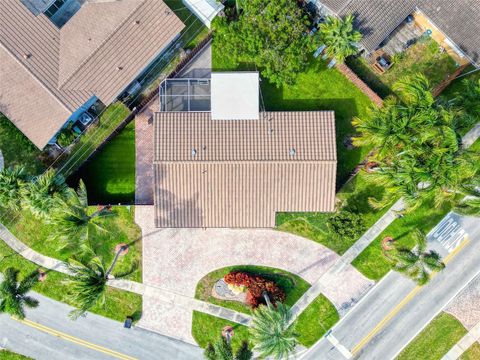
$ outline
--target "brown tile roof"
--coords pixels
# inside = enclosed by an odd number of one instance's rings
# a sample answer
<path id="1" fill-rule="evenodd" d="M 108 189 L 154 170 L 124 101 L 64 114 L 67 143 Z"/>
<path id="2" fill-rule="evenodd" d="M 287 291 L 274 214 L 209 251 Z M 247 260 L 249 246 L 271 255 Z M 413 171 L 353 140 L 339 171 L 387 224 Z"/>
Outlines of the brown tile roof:
<path id="1" fill-rule="evenodd" d="M 50 124 L 38 121 L 33 129 L 28 129 L 23 125 L 32 123 L 28 118 L 35 118 L 36 110 L 21 98 L 10 98 L 9 102 L 18 101 L 16 105 L 9 104 L 10 112 L 7 116 L 26 134 L 35 131 L 44 133 L 30 139 L 41 149 L 58 129 L 52 130 L 59 122 L 63 123 L 69 116 L 60 119 L 54 118 L 65 108 L 71 113 L 95 95 L 108 105 L 184 27 L 183 23 L 177 18 L 161 0 L 124 0 L 120 2 L 102 3 L 85 3 L 69 22 L 59 29 L 43 14 L 36 16 L 31 12 L 18 0 L 0 0 L 0 50 L 14 57 L 25 73 L 40 84 L 44 91 L 37 89 L 36 96 L 47 103 L 51 103 L 51 97 L 61 105 L 53 107 L 50 118 L 44 120 Z M 29 90 L 26 83 L 18 81 L 8 85 L 16 87 L 13 91 L 28 96 Z M 7 91 L 12 92 L 2 81 L 0 92 L 0 106 L 5 107 L 3 100 Z M 0 67 L 0 74 L 3 81 L 6 70 Z"/>
<path id="2" fill-rule="evenodd" d="M 333 111 L 313 111 L 302 112 L 268 112 L 261 116 L 261 120 L 212 120 L 209 112 L 161 112 L 157 114 L 155 125 L 155 161 L 332 161 L 336 160 L 335 132 Z M 290 154 L 291 149 L 295 149 L 295 156 Z M 192 156 L 192 149 L 196 149 L 196 155 Z"/>
<path id="3" fill-rule="evenodd" d="M 155 158 L 154 162 L 156 227 L 253 227 L 266 228 L 275 226 L 275 213 L 283 211 L 333 211 L 335 198 L 336 163 L 335 120 L 333 111 L 319 112 L 268 112 L 261 120 L 239 121 L 226 121 L 210 120 L 210 113 L 157 113 L 155 121 Z M 192 148 L 196 148 L 196 155 L 192 157 Z M 291 148 L 295 148 L 295 155 L 290 155 Z"/>

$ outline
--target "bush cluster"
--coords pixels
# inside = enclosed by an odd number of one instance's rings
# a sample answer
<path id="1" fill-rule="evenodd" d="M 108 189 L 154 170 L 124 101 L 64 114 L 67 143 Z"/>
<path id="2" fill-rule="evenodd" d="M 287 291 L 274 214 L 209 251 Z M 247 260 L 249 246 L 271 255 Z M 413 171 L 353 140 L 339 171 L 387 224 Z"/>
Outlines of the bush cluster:
<path id="1" fill-rule="evenodd" d="M 255 308 L 263 302 L 263 292 L 267 293 L 272 303 L 281 302 L 285 301 L 285 292 L 276 285 L 274 281 L 268 280 L 261 276 L 238 271 L 234 271 L 224 276 L 224 280 L 227 284 L 237 286 L 244 286 L 247 290 L 247 296 L 246 300 L 249 305 Z"/>
<path id="2" fill-rule="evenodd" d="M 347 210 L 343 210 L 337 213 L 336 213 L 330 217 L 327 223 L 328 228 L 336 235 L 340 237 L 345 238 L 355 239 L 362 235 L 366 229 L 364 221 L 361 215 Z"/>

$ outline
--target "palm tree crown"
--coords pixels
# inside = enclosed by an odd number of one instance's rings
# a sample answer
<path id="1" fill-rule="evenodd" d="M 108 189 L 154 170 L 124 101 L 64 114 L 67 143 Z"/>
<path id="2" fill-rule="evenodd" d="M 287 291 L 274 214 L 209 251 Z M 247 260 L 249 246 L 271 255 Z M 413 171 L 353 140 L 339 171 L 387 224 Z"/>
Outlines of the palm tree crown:
<path id="1" fill-rule="evenodd" d="M 22 189 L 25 187 L 28 180 L 28 177 L 23 167 L 4 167 L 0 172 L 0 206 L 6 209 L 13 210 L 15 211 L 20 209 L 20 201 L 22 197 Z"/>
<path id="2" fill-rule="evenodd" d="M 78 308 L 70 313 L 71 318 L 75 319 L 84 314 L 92 307 L 95 305 L 103 305 L 105 302 L 105 294 L 107 283 L 106 273 L 104 264 L 99 257 L 94 257 L 84 265 L 82 263 L 73 259 L 69 259 L 68 268 L 72 275 L 73 276 L 64 282 L 69 286 L 70 290 L 66 297 L 66 298 Z"/>
<path id="3" fill-rule="evenodd" d="M 357 54 L 359 50 L 358 45 L 362 38 L 361 33 L 353 29 L 354 16 L 348 14 L 343 20 L 339 18 L 331 16 L 328 16 L 325 22 L 320 25 L 320 33 L 322 40 L 326 46 L 325 52 L 331 57 L 335 58 L 339 62 L 343 62 L 346 57 Z"/>
<path id="4" fill-rule="evenodd" d="M 405 249 L 398 249 L 395 257 L 397 262 L 395 266 L 396 270 L 405 274 L 420 285 L 424 285 L 429 281 L 431 273 L 442 270 L 445 266 L 441 259 L 440 255 L 436 252 L 432 250 L 426 252 L 427 243 L 425 234 L 417 229 L 414 234 L 417 246 L 413 250 Z"/>
<path id="5" fill-rule="evenodd" d="M 23 203 L 37 218 L 46 219 L 54 207 L 55 205 L 54 196 L 62 196 L 65 194 L 67 187 L 64 177 L 56 172 L 53 168 L 52 168 L 36 178 L 36 180 L 29 183 L 23 189 Z"/>
<path id="6" fill-rule="evenodd" d="M 62 245 L 61 250 L 77 250 L 80 254 L 90 252 L 90 237 L 92 230 L 105 231 L 101 224 L 98 220 L 101 218 L 110 214 L 105 208 L 97 211 L 92 214 L 89 210 L 87 192 L 84 183 L 80 181 L 77 192 L 70 188 L 66 190 L 66 195 L 56 199 L 58 205 L 51 217 L 50 221 L 54 226 L 54 231 L 52 238 L 62 240 Z"/>
<path id="7" fill-rule="evenodd" d="M 480 154 L 462 148 L 459 130 L 469 121 L 463 121 L 464 116 L 461 112 L 442 101 L 433 97 L 428 80 L 421 74 L 399 80 L 394 87 L 399 99 L 391 97 L 385 101 L 383 108 L 371 110 L 371 115 L 361 119 L 356 118 L 352 123 L 356 128 L 359 135 L 353 139 L 354 145 L 374 147 L 377 153 L 370 159 L 378 164 L 375 172 L 368 175 L 372 181 L 385 187 L 386 190 L 382 200 L 370 199 L 371 205 L 378 208 L 384 207 L 400 196 L 404 198 L 408 209 L 412 210 L 427 198 L 433 198 L 436 206 L 440 206 L 445 202 L 455 202 L 458 194 L 463 194 L 465 185 L 472 181 L 479 169 L 477 164 L 480 159 Z"/>
<path id="8" fill-rule="evenodd" d="M 36 272 L 19 282 L 18 280 L 19 270 L 12 268 L 7 268 L 3 273 L 3 279 L 0 284 L 0 312 L 4 312 L 22 319 L 25 317 L 25 307 L 34 308 L 38 306 L 38 301 L 27 294 L 35 284 L 38 278 L 38 274 Z"/>
<path id="9" fill-rule="evenodd" d="M 261 305 L 254 311 L 252 321 L 252 326 L 250 330 L 253 340 L 256 345 L 255 348 L 263 357 L 272 356 L 276 359 L 287 359 L 294 349 L 297 343 L 295 334 L 293 330 L 289 325 L 292 316 L 290 311 L 285 305 L 278 303 L 276 308 L 272 306 L 267 306 Z"/>

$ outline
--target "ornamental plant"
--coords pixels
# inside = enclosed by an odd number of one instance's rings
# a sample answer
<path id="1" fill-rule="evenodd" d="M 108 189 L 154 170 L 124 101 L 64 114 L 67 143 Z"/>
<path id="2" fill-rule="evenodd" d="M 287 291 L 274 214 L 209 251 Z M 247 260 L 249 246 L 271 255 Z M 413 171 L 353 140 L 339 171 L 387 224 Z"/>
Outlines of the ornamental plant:
<path id="1" fill-rule="evenodd" d="M 267 294 L 272 303 L 283 302 L 286 296 L 283 290 L 275 284 L 276 283 L 261 276 L 239 271 L 234 271 L 224 276 L 224 280 L 228 285 L 232 285 L 237 287 L 244 286 L 247 290 L 246 300 L 249 305 L 255 308 L 263 302 L 265 292 Z"/>

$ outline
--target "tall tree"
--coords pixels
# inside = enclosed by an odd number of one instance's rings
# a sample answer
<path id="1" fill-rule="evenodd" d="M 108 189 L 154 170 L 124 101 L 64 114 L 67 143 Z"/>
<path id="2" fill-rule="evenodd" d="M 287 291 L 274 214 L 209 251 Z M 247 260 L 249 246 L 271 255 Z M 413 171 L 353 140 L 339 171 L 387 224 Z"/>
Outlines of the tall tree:
<path id="1" fill-rule="evenodd" d="M 440 100 L 433 97 L 428 80 L 421 74 L 399 80 L 394 87 L 399 99 L 390 97 L 382 109 L 373 109 L 370 117 L 354 120 L 353 125 L 357 128 L 358 136 L 354 138 L 354 144 L 373 147 L 377 150 L 371 159 L 379 164 L 375 172 L 368 176 L 371 180 L 385 187 L 385 193 L 382 199 L 370 199 L 371 205 L 378 208 L 383 207 L 402 195 L 409 210 L 416 209 L 425 198 L 434 198 L 435 204 L 439 206 L 446 202 L 456 202 L 459 194 L 463 194 L 465 187 L 475 178 L 478 168 L 479 154 L 462 148 L 460 131 L 465 124 L 463 113 Z"/>
<path id="2" fill-rule="evenodd" d="M 325 52 L 329 57 L 334 58 L 339 62 L 343 62 L 349 56 L 357 54 L 359 51 L 358 45 L 362 38 L 362 34 L 358 31 L 354 30 L 354 18 L 352 15 L 348 15 L 343 19 L 332 16 L 328 16 L 325 22 L 320 25 L 320 37 L 322 41 L 326 46 Z"/>
<path id="3" fill-rule="evenodd" d="M 106 208 L 102 208 L 92 213 L 89 208 L 88 203 L 87 191 L 84 183 L 80 180 L 78 190 L 67 189 L 65 196 L 57 197 L 57 205 L 55 210 L 51 216 L 50 221 L 53 226 L 54 231 L 51 235 L 53 239 L 62 241 L 61 250 L 74 250 L 79 253 L 89 253 L 91 246 L 91 241 L 90 237 L 97 231 L 106 231 L 101 222 L 102 218 L 111 214 Z"/>
<path id="4" fill-rule="evenodd" d="M 35 217 L 42 219 L 47 219 L 50 212 L 54 210 L 55 204 L 55 196 L 63 196 L 67 188 L 63 175 L 59 174 L 52 168 L 51 168 L 29 183 L 22 189 L 23 205 L 30 210 Z"/>
<path id="5" fill-rule="evenodd" d="M 19 211 L 22 197 L 22 190 L 26 185 L 29 178 L 25 171 L 23 167 L 4 167 L 0 172 L 0 206 L 8 210 Z"/>
<path id="6" fill-rule="evenodd" d="M 107 282 L 107 278 L 104 264 L 99 257 L 95 257 L 84 264 L 73 259 L 69 259 L 68 268 L 72 275 L 64 282 L 69 286 L 69 291 L 65 298 L 71 302 L 77 309 L 72 311 L 69 315 L 72 319 L 76 319 L 86 313 L 92 307 L 96 305 L 104 306 Z"/>
<path id="7" fill-rule="evenodd" d="M 284 84 L 290 84 L 294 82 L 297 74 L 306 67 L 309 53 L 314 50 L 315 36 L 306 36 L 306 32 L 310 23 L 305 13 L 300 9 L 295 1 L 289 0 L 263 1 L 265 0 L 250 0 L 241 2 L 241 11 L 237 20 L 230 21 L 226 19 L 219 19 L 214 33 L 216 45 L 234 61 L 236 66 L 243 61 L 252 62 L 260 68 L 263 76 L 279 87 Z"/>
<path id="8" fill-rule="evenodd" d="M 398 249 L 394 257 L 396 261 L 395 269 L 405 274 L 420 285 L 424 285 L 429 281 L 431 273 L 442 270 L 445 266 L 441 259 L 440 255 L 436 252 L 432 250 L 426 252 L 427 242 L 425 234 L 416 228 L 414 235 L 416 243 L 416 247 L 412 250 L 403 248 Z"/>
<path id="9" fill-rule="evenodd" d="M 35 284 L 38 278 L 38 273 L 36 272 L 32 273 L 31 275 L 26 277 L 21 281 L 18 280 L 19 270 L 12 268 L 7 268 L 3 273 L 3 278 L 0 284 L 0 312 L 4 312 L 22 319 L 25 317 L 25 307 L 34 308 L 38 306 L 38 301 L 35 299 L 27 295 Z"/>
<path id="10" fill-rule="evenodd" d="M 293 352 L 297 343 L 296 336 L 293 330 L 289 325 L 290 320 L 292 316 L 290 311 L 285 305 L 278 303 L 276 308 L 273 306 L 267 306 L 261 305 L 253 312 L 252 323 L 250 330 L 255 345 L 255 349 L 259 352 L 262 357 L 266 357 L 271 356 L 276 359 L 287 359 L 289 355 Z"/>

